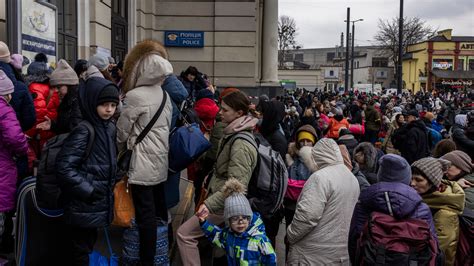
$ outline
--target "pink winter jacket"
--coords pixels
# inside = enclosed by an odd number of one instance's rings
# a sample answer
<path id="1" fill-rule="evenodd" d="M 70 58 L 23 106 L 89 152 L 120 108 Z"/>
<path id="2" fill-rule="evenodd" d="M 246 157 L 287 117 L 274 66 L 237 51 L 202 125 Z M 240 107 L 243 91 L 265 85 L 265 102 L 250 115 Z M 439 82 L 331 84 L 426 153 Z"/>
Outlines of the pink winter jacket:
<path id="1" fill-rule="evenodd" d="M 27 140 L 21 129 L 15 113 L 13 109 L 2 96 L 0 99 L 0 212 L 8 211 L 13 209 L 15 205 L 15 200 L 17 176 L 17 170 L 14 158 L 19 156 L 26 155 L 28 147 Z"/>

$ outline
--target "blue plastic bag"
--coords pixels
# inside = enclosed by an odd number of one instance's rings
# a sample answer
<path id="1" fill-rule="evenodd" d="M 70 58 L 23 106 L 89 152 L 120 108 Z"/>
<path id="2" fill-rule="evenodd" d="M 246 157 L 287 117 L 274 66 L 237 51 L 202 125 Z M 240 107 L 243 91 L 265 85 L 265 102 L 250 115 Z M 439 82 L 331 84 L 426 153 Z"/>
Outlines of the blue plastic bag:
<path id="1" fill-rule="evenodd" d="M 110 242 L 109 236 L 107 228 L 104 228 L 105 240 L 106 238 L 107 245 L 109 250 L 110 258 L 108 258 L 104 256 L 97 251 L 93 251 L 89 256 L 89 266 L 118 266 L 119 259 L 118 258 L 113 252 Z"/>
<path id="2" fill-rule="evenodd" d="M 169 156 L 169 171 L 174 174 L 183 170 L 200 157 L 206 151 L 211 148 L 212 144 L 207 140 L 197 124 L 193 123 L 178 128 L 172 132 L 170 137 Z"/>

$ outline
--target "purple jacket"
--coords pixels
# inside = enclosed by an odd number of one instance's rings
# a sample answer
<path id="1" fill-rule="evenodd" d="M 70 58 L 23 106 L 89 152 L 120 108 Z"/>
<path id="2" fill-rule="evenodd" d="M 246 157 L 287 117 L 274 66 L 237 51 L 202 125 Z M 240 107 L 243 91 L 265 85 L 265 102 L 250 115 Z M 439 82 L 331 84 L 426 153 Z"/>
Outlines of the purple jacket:
<path id="1" fill-rule="evenodd" d="M 17 168 L 13 157 L 26 155 L 28 147 L 27 139 L 23 133 L 14 110 L 6 101 L 3 97 L 0 97 L 0 170 L 0 212 L 8 211 L 13 209 L 15 205 L 15 200 L 17 177 Z"/>
<path id="2" fill-rule="evenodd" d="M 351 222 L 349 236 L 349 251 L 351 262 L 354 262 L 357 243 L 357 241 L 369 217 L 371 212 L 375 211 L 387 214 L 389 214 L 384 192 L 388 192 L 389 197 L 394 217 L 398 219 L 414 218 L 424 220 L 430 224 L 432 236 L 437 239 L 436 233 L 430 208 L 423 202 L 421 196 L 411 187 L 402 183 L 397 183 L 381 182 L 372 185 L 361 192 L 358 202 L 355 207 Z"/>

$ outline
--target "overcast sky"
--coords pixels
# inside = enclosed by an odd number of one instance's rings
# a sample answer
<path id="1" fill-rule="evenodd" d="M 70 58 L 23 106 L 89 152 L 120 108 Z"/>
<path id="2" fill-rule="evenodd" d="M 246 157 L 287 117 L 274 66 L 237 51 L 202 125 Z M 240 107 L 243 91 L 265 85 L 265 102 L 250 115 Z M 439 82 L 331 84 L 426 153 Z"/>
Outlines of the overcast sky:
<path id="1" fill-rule="evenodd" d="M 388 19 L 399 16 L 399 0 L 279 0 L 279 15 L 287 15 L 295 19 L 299 31 L 297 42 L 305 48 L 333 47 L 340 42 L 340 33 L 345 31 L 346 7 L 351 7 L 351 21 L 361 18 L 365 21 L 356 23 L 355 36 L 355 45 L 370 45 L 377 30 L 377 23 L 379 18 Z M 474 0 L 404 0 L 404 16 L 412 17 L 417 15 L 435 28 L 444 29 L 449 28 L 453 29 L 453 35 L 460 36 L 474 36 Z"/>

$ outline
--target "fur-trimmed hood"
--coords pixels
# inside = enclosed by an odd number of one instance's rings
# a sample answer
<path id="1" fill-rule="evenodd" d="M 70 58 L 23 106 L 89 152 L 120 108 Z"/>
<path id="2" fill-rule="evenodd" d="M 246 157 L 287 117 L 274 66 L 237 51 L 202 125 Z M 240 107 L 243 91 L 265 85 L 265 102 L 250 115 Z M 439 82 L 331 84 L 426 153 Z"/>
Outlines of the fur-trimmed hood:
<path id="1" fill-rule="evenodd" d="M 124 84 L 123 91 L 127 92 L 139 86 L 161 85 L 167 75 L 173 74 L 173 68 L 167 59 L 168 55 L 166 50 L 160 42 L 152 40 L 145 40 L 134 46 L 125 59 L 123 75 Z"/>
<path id="2" fill-rule="evenodd" d="M 353 157 L 355 158 L 357 153 L 362 152 L 364 156 L 364 166 L 362 168 L 366 169 L 370 171 L 376 167 L 377 159 L 377 150 L 371 143 L 367 142 L 362 142 L 354 149 L 353 153 Z"/>
<path id="3" fill-rule="evenodd" d="M 293 142 L 289 144 L 288 149 L 288 154 L 286 154 L 286 161 L 287 167 L 290 167 L 294 162 L 297 157 L 299 157 L 300 161 L 304 164 L 306 168 L 312 172 L 316 172 L 318 168 L 315 162 L 312 157 L 312 152 L 311 154 L 312 147 L 305 146 L 298 150 L 296 147 L 296 144 L 297 143 Z"/>

